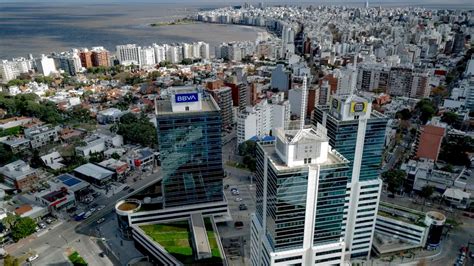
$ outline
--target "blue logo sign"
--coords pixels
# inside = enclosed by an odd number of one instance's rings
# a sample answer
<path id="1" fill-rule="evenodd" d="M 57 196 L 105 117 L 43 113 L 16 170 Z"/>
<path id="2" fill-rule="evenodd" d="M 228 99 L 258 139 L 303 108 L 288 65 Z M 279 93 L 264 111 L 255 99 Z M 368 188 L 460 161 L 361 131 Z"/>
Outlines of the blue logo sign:
<path id="1" fill-rule="evenodd" d="M 176 103 L 187 102 L 197 102 L 198 100 L 198 93 L 188 93 L 186 94 L 176 94 L 175 97 L 175 101 Z"/>

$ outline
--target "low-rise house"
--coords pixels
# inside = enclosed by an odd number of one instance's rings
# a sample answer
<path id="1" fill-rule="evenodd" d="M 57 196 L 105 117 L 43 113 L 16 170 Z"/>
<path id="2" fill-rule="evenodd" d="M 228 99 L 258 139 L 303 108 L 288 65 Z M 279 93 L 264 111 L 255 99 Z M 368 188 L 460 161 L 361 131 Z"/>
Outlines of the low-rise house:
<path id="1" fill-rule="evenodd" d="M 43 161 L 46 166 L 54 170 L 57 170 L 62 168 L 66 165 L 62 164 L 63 160 L 64 160 L 59 152 L 55 151 L 56 152 L 53 152 L 43 156 L 41 156 L 41 160 Z"/>
<path id="2" fill-rule="evenodd" d="M 125 112 L 123 112 L 120 110 L 116 108 L 108 108 L 110 109 L 103 110 L 97 113 L 97 120 L 99 124 L 106 124 L 119 122 L 119 121 L 121 117 Z"/>
<path id="3" fill-rule="evenodd" d="M 87 163 L 74 169 L 74 175 L 90 183 L 99 187 L 103 186 L 111 181 L 114 174 L 115 173 L 111 171 L 102 167 L 91 163 Z"/>
<path id="4" fill-rule="evenodd" d="M 30 139 L 30 145 L 32 149 L 35 149 L 40 148 L 50 143 L 57 142 L 59 139 L 58 135 L 59 127 L 52 127 L 48 125 L 44 125 L 40 126 L 36 126 L 31 128 L 25 129 L 24 133 L 26 138 Z"/>
<path id="5" fill-rule="evenodd" d="M 131 168 L 138 169 L 142 169 L 145 167 L 149 166 L 153 167 L 156 158 L 155 154 L 152 149 L 148 148 L 144 148 L 142 149 L 138 149 L 130 151 L 127 155 L 128 159 L 128 164 L 129 164 Z"/>
<path id="6" fill-rule="evenodd" d="M 39 193 L 36 197 L 36 200 L 40 202 L 47 207 L 50 213 L 54 214 L 62 210 L 70 209 L 76 205 L 76 201 L 75 196 L 73 192 L 62 186 L 59 190 L 49 191 L 44 191 L 43 193 Z"/>
<path id="7" fill-rule="evenodd" d="M 10 150 L 14 153 L 17 153 L 30 149 L 30 140 L 22 137 L 6 137 L 6 138 L 0 141 L 3 144 Z"/>
<path id="8" fill-rule="evenodd" d="M 17 160 L 0 168 L 0 174 L 4 179 L 6 184 L 10 186 L 20 190 L 27 189 L 32 187 L 32 185 L 36 183 L 38 179 L 37 170 L 31 167 L 25 162 L 21 160 Z"/>
<path id="9" fill-rule="evenodd" d="M 100 153 L 104 151 L 105 151 L 106 146 L 105 145 L 105 140 L 101 138 L 97 137 L 88 140 L 86 140 L 86 145 L 84 146 L 79 146 L 75 148 L 76 154 L 79 156 L 88 158 L 91 154 L 96 153 Z"/>
<path id="10" fill-rule="evenodd" d="M 448 202 L 451 206 L 461 209 L 465 209 L 469 206 L 471 193 L 466 192 L 460 189 L 454 188 L 447 188 L 443 194 L 443 199 Z"/>
<path id="11" fill-rule="evenodd" d="M 110 158 L 99 163 L 99 165 L 115 173 L 116 179 L 120 179 L 121 178 L 129 171 L 129 167 L 127 163 L 122 161 L 117 160 L 112 158 Z"/>

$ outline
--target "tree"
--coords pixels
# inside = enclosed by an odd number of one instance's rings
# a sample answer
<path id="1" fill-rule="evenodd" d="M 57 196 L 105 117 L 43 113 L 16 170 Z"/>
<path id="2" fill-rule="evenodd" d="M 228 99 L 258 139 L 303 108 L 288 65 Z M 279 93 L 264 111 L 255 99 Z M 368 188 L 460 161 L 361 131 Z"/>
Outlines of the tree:
<path id="1" fill-rule="evenodd" d="M 454 172 L 453 166 L 450 164 L 446 164 L 448 165 L 443 166 L 440 170 L 447 172 L 451 172 L 450 173 Z"/>
<path id="2" fill-rule="evenodd" d="M 7 254 L 4 259 L 4 266 L 18 266 L 20 265 L 20 261 L 16 258 L 13 256 L 9 254 Z"/>
<path id="3" fill-rule="evenodd" d="M 19 216 L 12 214 L 9 213 L 6 217 L 2 219 L 2 223 L 5 228 L 10 229 L 14 226 L 17 221 L 19 217 Z"/>
<path id="4" fill-rule="evenodd" d="M 185 65 L 189 65 L 193 64 L 193 60 L 190 58 L 184 58 L 181 63 L 181 64 Z"/>
<path id="5" fill-rule="evenodd" d="M 15 155 L 2 144 L 0 144 L 0 165 L 4 165 L 14 161 L 18 159 L 16 155 Z"/>
<path id="6" fill-rule="evenodd" d="M 452 112 L 445 112 L 442 117 L 441 120 L 441 121 L 446 123 L 450 125 L 452 125 L 457 121 L 458 117 L 456 113 Z"/>
<path id="7" fill-rule="evenodd" d="M 15 241 L 17 241 L 34 233 L 36 228 L 36 222 L 32 219 L 29 217 L 20 217 L 13 226 L 12 229 L 12 236 Z"/>
<path id="8" fill-rule="evenodd" d="M 256 142 L 251 140 L 248 140 L 239 145 L 238 149 L 239 151 L 239 155 L 243 156 L 243 163 L 249 170 L 254 171 L 256 170 Z"/>
<path id="9" fill-rule="evenodd" d="M 400 192 L 405 180 L 406 174 L 404 171 L 400 170 L 391 170 L 384 172 L 382 175 L 382 177 L 387 186 L 388 191 L 395 195 L 396 192 Z"/>
<path id="10" fill-rule="evenodd" d="M 420 192 L 420 196 L 424 198 L 425 200 L 430 198 L 432 194 L 433 194 L 435 189 L 434 188 L 434 187 L 429 185 L 425 185 Z"/>
<path id="11" fill-rule="evenodd" d="M 256 153 L 256 142 L 251 140 L 247 140 L 239 145 L 238 149 L 239 153 L 239 155 L 243 156 L 248 155 L 255 157 Z"/>
<path id="12" fill-rule="evenodd" d="M 140 144 L 144 146 L 153 147 L 157 145 L 157 138 L 156 129 L 154 125 L 149 121 L 147 116 L 143 113 L 139 118 L 132 113 L 127 113 L 121 117 L 120 122 L 117 126 L 116 130 L 118 134 L 122 135 L 125 141 L 131 143 L 135 143 Z"/>
<path id="13" fill-rule="evenodd" d="M 116 159 L 114 160 L 119 160 L 120 159 L 120 155 L 118 153 L 114 152 L 111 156 L 111 158 Z"/>
<path id="14" fill-rule="evenodd" d="M 432 116 L 436 113 L 436 107 L 433 102 L 429 99 L 426 98 L 421 100 L 416 104 L 416 110 L 417 110 L 419 114 L 419 118 L 422 122 L 424 124 L 429 120 L 430 120 Z"/>
<path id="15" fill-rule="evenodd" d="M 439 159 L 444 161 L 447 163 L 454 165 L 459 165 L 470 166 L 470 161 L 468 153 L 474 151 L 474 144 L 470 137 L 449 137 L 444 140 L 441 147 L 441 151 L 439 155 Z"/>
<path id="16" fill-rule="evenodd" d="M 405 109 L 402 110 L 396 113 L 396 117 L 403 120 L 409 120 L 411 117 L 412 116 L 410 110 L 405 108 Z"/>

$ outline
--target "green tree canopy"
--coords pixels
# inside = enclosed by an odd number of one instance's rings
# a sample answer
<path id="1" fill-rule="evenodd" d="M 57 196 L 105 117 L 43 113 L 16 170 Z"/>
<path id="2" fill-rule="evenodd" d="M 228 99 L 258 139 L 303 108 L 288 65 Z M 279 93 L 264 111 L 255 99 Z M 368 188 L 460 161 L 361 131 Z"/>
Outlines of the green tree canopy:
<path id="1" fill-rule="evenodd" d="M 452 112 L 445 112 L 442 117 L 441 120 L 441 121 L 446 123 L 450 125 L 452 125 L 457 121 L 458 117 L 456 113 Z"/>
<path id="2" fill-rule="evenodd" d="M 135 143 L 150 147 L 155 147 L 157 144 L 157 135 L 155 126 L 149 121 L 147 116 L 143 114 L 139 117 L 138 117 L 132 113 L 127 113 L 121 117 L 120 122 L 117 126 L 117 133 L 123 136 L 124 140 L 129 143 Z"/>
<path id="3" fill-rule="evenodd" d="M 404 171 L 400 170 L 391 170 L 384 172 L 382 175 L 382 177 L 387 186 L 388 191 L 392 193 L 400 192 L 405 180 L 406 174 Z"/>
<path id="4" fill-rule="evenodd" d="M 435 189 L 433 186 L 427 185 L 423 187 L 422 188 L 422 189 L 419 194 L 420 194 L 420 196 L 426 199 L 430 198 L 433 193 L 434 193 Z"/>
<path id="5" fill-rule="evenodd" d="M 29 217 L 19 217 L 15 223 L 12 228 L 12 236 L 15 241 L 17 241 L 30 235 L 34 233 L 36 228 L 36 222 L 32 219 Z"/>
<path id="6" fill-rule="evenodd" d="M 412 115 L 410 111 L 410 110 L 405 108 L 405 109 L 402 110 L 396 113 L 396 117 L 403 120 L 408 120 L 410 119 Z"/>
<path id="7" fill-rule="evenodd" d="M 431 119 L 433 115 L 437 112 L 437 109 L 434 103 L 429 99 L 426 98 L 421 100 L 416 104 L 416 109 L 419 114 L 419 118 L 422 122 L 424 124 L 429 120 Z"/>
<path id="8" fill-rule="evenodd" d="M 470 166 L 470 161 L 469 157 L 467 153 L 474 151 L 474 143 L 470 137 L 449 137 L 444 140 L 441 147 L 441 151 L 439 155 L 439 159 L 444 161 L 447 163 L 454 165 L 459 165 Z"/>

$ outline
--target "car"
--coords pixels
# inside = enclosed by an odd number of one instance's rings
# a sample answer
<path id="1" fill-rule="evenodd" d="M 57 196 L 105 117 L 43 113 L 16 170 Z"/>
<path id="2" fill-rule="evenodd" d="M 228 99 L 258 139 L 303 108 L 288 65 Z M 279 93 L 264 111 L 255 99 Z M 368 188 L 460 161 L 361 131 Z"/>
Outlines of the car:
<path id="1" fill-rule="evenodd" d="M 46 228 L 46 224 L 41 222 L 39 224 L 38 222 L 38 226 L 42 229 L 45 229 Z"/>
<path id="2" fill-rule="evenodd" d="M 242 228 L 244 225 L 242 221 L 236 221 L 234 224 L 235 228 Z"/>
<path id="3" fill-rule="evenodd" d="M 133 188 L 131 188 L 127 191 L 130 193 L 136 190 Z"/>
<path id="4" fill-rule="evenodd" d="M 246 205 L 244 204 L 240 204 L 239 206 L 239 210 L 244 211 L 242 210 L 247 210 L 248 209 Z"/>
<path id="5" fill-rule="evenodd" d="M 89 211 L 87 211 L 84 216 L 85 220 L 86 219 L 92 215 L 93 214 Z"/>
<path id="6" fill-rule="evenodd" d="M 242 200 L 242 198 L 238 197 L 233 200 L 236 202 L 241 202 Z"/>
<path id="7" fill-rule="evenodd" d="M 231 190 L 230 188 L 231 192 L 238 191 L 238 189 L 236 188 L 231 188 Z"/>
<path id="8" fill-rule="evenodd" d="M 98 211 L 102 210 L 105 206 L 106 205 L 99 205 L 97 208 Z"/>
<path id="9" fill-rule="evenodd" d="M 224 185 L 224 189 L 228 189 L 229 188 L 229 184 L 225 184 L 227 185 Z"/>
<path id="10" fill-rule="evenodd" d="M 47 218 L 46 221 L 46 223 L 51 224 L 53 221 L 53 219 L 51 218 Z"/>
<path id="11" fill-rule="evenodd" d="M 125 191 L 129 189 L 130 187 L 129 186 L 125 186 L 122 190 L 123 191 Z"/>
<path id="12" fill-rule="evenodd" d="M 92 213 L 96 211 L 96 208 L 91 208 L 90 211 Z"/>
<path id="13" fill-rule="evenodd" d="M 101 218 L 97 220 L 96 223 L 99 224 L 103 223 L 105 220 L 105 218 Z"/>
<path id="14" fill-rule="evenodd" d="M 35 255 L 28 257 L 27 260 L 29 262 L 31 262 L 37 259 L 39 256 L 40 255 L 36 254 Z"/>
<path id="15" fill-rule="evenodd" d="M 100 252 L 99 255 L 101 258 L 104 258 L 105 256 L 104 252 Z"/>

